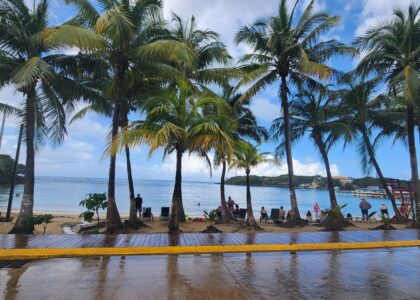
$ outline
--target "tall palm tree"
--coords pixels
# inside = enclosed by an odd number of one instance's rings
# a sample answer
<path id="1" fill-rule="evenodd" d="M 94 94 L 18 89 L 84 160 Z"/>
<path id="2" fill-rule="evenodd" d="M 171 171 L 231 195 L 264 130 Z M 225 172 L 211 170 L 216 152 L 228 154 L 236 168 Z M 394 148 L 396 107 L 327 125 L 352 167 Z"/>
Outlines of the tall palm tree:
<path id="1" fill-rule="evenodd" d="M 172 22 L 169 27 L 170 35 L 164 36 L 160 38 L 178 41 L 188 47 L 192 52 L 192 59 L 188 61 L 184 59 L 180 59 L 171 64 L 175 68 L 181 73 L 182 82 L 181 86 L 186 85 L 197 92 L 207 89 L 203 85 L 210 84 L 215 84 L 223 87 L 231 76 L 234 70 L 228 67 L 221 67 L 231 61 L 231 57 L 225 44 L 221 42 L 219 34 L 209 29 L 201 29 L 198 27 L 194 15 L 187 22 L 177 15 L 173 14 Z M 178 204 L 179 212 L 179 221 L 185 220 L 185 214 L 182 202 Z M 215 63 L 222 66 L 215 67 Z M 180 85 L 178 80 L 178 87 Z"/>
<path id="2" fill-rule="evenodd" d="M 358 74 L 367 74 L 372 73 L 383 79 L 387 83 L 390 90 L 395 94 L 401 94 L 404 100 L 406 108 L 406 114 L 407 138 L 409 147 L 410 161 L 414 200 L 416 208 L 416 215 L 420 217 L 420 185 L 418 171 L 418 165 L 415 141 L 415 113 L 418 109 L 419 98 L 420 76 L 420 6 L 413 1 L 406 12 L 400 9 L 394 9 L 394 18 L 371 28 L 362 36 L 358 37 L 354 43 L 359 46 L 361 50 L 365 50 L 369 52 L 360 62 L 357 68 Z M 417 225 L 420 226 L 419 218 L 417 218 Z"/>
<path id="3" fill-rule="evenodd" d="M 235 151 L 235 157 L 232 161 L 232 167 L 240 169 L 244 169 L 246 174 L 246 190 L 247 212 L 247 226 L 254 227 L 258 227 L 253 213 L 252 204 L 250 185 L 250 180 L 249 176 L 252 168 L 257 166 L 262 163 L 267 162 L 277 162 L 273 159 L 267 158 L 268 153 L 259 153 L 258 148 L 249 143 L 242 140 L 237 143 Z"/>
<path id="4" fill-rule="evenodd" d="M 111 139 L 116 137 L 120 127 L 127 126 L 130 106 L 126 88 L 127 75 L 137 73 L 142 76 L 147 71 L 155 76 L 159 73 L 174 76 L 180 76 L 177 71 L 165 63 L 178 59 L 190 61 L 187 57 L 179 54 L 188 53 L 183 45 L 175 41 L 165 40 L 160 40 L 156 37 L 167 32 L 161 27 L 160 10 L 163 3 L 159 0 L 137 0 L 133 1 L 121 0 L 98 0 L 104 11 L 100 13 L 89 0 L 66 0 L 66 3 L 72 3 L 78 7 L 79 13 L 73 22 L 79 22 L 81 26 L 91 29 L 101 38 L 105 46 L 96 58 L 108 62 L 111 81 L 108 87 L 108 98 L 114 99 L 112 117 Z M 107 230 L 112 231 L 121 225 L 121 220 L 118 210 L 115 197 L 115 180 L 116 154 L 111 154 L 110 161 L 108 185 Z M 127 173 L 129 182 L 130 204 L 130 221 L 135 221 L 134 185 L 132 179 L 129 147 L 125 146 L 127 166 Z M 183 51 L 179 52 L 180 47 Z"/>
<path id="5" fill-rule="evenodd" d="M 23 92 L 24 100 L 21 105 L 19 117 L 25 129 L 26 155 L 26 167 L 24 189 L 24 193 L 19 214 L 12 232 L 17 233 L 33 233 L 33 226 L 29 221 L 33 214 L 35 174 L 35 151 L 49 141 L 54 145 L 61 143 L 66 133 L 66 113 L 73 108 L 73 101 L 83 97 L 88 90 L 78 81 L 67 74 L 65 65 L 69 66 L 73 58 L 60 53 L 60 48 L 77 47 L 82 50 L 92 49 L 101 45 L 94 34 L 66 23 L 61 26 L 61 35 L 53 34 L 54 30 L 48 26 L 48 0 L 42 0 L 37 3 L 32 10 L 28 8 L 23 0 L 0 0 L 0 87 L 9 84 L 13 84 L 18 92 Z"/>
<path id="6" fill-rule="evenodd" d="M 313 91 L 304 90 L 299 94 L 295 96 L 296 100 L 290 105 L 290 117 L 291 139 L 294 143 L 308 133 L 310 139 L 318 149 L 324 162 L 327 176 L 327 183 L 330 199 L 331 210 L 338 206 L 335 193 L 328 154 L 330 148 L 339 138 L 343 137 L 347 140 L 351 140 L 352 136 L 351 128 L 346 122 L 336 117 L 338 116 L 339 106 L 335 102 L 335 96 L 323 93 L 314 94 Z M 284 151 L 285 142 L 283 134 L 285 123 L 284 117 L 275 120 L 272 127 L 274 138 L 282 141 L 276 152 L 280 152 Z"/>
<path id="7" fill-rule="evenodd" d="M 182 158 L 186 152 L 198 154 L 211 165 L 206 153 L 213 148 L 217 151 L 228 149 L 229 153 L 233 153 L 232 138 L 222 130 L 228 126 L 224 123 L 234 124 L 235 120 L 228 115 L 229 107 L 218 97 L 208 91 L 198 93 L 190 89 L 184 90 L 171 86 L 152 92 L 142 105 L 146 118 L 140 125 L 129 128 L 120 135 L 120 140 L 114 141 L 110 152 L 114 152 L 123 145 L 135 146 L 144 143 L 150 146 L 150 156 L 159 148 L 164 148 L 164 157 L 172 153 L 176 154 L 176 169 L 174 190 L 172 200 L 171 214 L 168 227 L 171 233 L 178 232 L 182 201 Z"/>
<path id="8" fill-rule="evenodd" d="M 376 129 L 380 130 L 383 123 L 382 119 L 383 115 L 382 111 L 384 107 L 383 102 L 383 96 L 381 95 L 373 99 L 371 97 L 375 87 L 378 83 L 378 79 L 373 79 L 348 84 L 348 88 L 344 89 L 340 92 L 341 104 L 344 110 L 345 118 L 349 124 L 353 129 L 358 141 L 358 147 L 362 169 L 365 174 L 369 174 L 372 166 L 373 166 L 381 183 L 382 187 L 385 191 L 392 204 L 394 212 L 398 219 L 401 215 L 394 197 L 387 184 L 375 155 L 375 143 L 371 142 L 372 131 Z"/>
<path id="9" fill-rule="evenodd" d="M 298 87 L 307 86 L 314 88 L 323 89 L 313 78 L 325 79 L 337 74 L 334 70 L 324 64 L 333 56 L 346 54 L 355 55 L 355 50 L 333 39 L 321 41 L 320 36 L 327 31 L 337 26 L 340 20 L 338 16 L 330 16 L 324 12 L 314 13 L 314 1 L 310 2 L 299 18 L 295 18 L 296 9 L 300 0 L 296 0 L 292 10 L 289 14 L 286 0 L 280 0 L 278 11 L 276 15 L 265 20 L 256 22 L 253 26 L 244 26 L 236 35 L 236 42 L 247 44 L 253 48 L 253 53 L 244 55 L 240 61 L 250 63 L 242 68 L 247 74 L 241 82 L 245 83 L 252 82 L 252 85 L 244 95 L 244 99 L 248 99 L 265 88 L 279 81 L 280 85 L 279 93 L 281 101 L 282 112 L 284 116 L 284 128 L 286 156 L 287 160 L 291 207 L 300 219 L 293 178 L 294 174 L 292 156 L 289 117 L 289 103 L 288 96 L 291 87 Z"/>
<path id="10" fill-rule="evenodd" d="M 237 92 L 239 87 L 233 87 L 228 85 L 224 87 L 221 97 L 232 108 L 234 116 L 237 122 L 237 127 L 230 127 L 225 129 L 226 132 L 230 132 L 233 138 L 237 140 L 241 138 L 245 139 L 249 139 L 254 141 L 260 143 L 264 140 L 268 139 L 268 133 L 266 129 L 258 124 L 255 116 L 249 107 L 249 101 L 240 101 L 241 97 L 241 94 Z M 225 196 L 225 179 L 228 163 L 226 154 L 217 152 L 215 156 L 215 165 L 222 165 L 222 169 L 220 185 L 221 204 L 222 212 L 222 218 L 224 222 L 235 219 L 232 212 L 228 209 Z"/>

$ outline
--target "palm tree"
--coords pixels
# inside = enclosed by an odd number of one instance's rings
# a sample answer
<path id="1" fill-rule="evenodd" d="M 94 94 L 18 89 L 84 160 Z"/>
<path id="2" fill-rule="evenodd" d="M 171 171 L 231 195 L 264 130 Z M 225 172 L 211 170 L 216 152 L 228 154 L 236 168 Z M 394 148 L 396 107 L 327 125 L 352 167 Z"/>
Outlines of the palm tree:
<path id="1" fill-rule="evenodd" d="M 388 84 L 389 89 L 394 95 L 401 94 L 405 102 L 406 108 L 406 115 L 407 137 L 409 148 L 412 181 L 414 198 L 416 209 L 416 215 L 420 217 L 420 185 L 418 171 L 418 166 L 415 141 L 415 113 L 418 109 L 420 79 L 420 6 L 413 2 L 409 7 L 407 12 L 400 9 L 394 10 L 394 18 L 371 28 L 362 36 L 355 39 L 355 44 L 359 46 L 361 50 L 367 50 L 368 54 L 361 60 L 357 68 L 357 73 L 366 75 L 370 73 L 374 74 Z M 420 223 L 417 217 L 417 225 L 420 226 Z"/>
<path id="2" fill-rule="evenodd" d="M 361 160 L 362 169 L 365 174 L 369 174 L 372 166 L 373 166 L 381 183 L 382 187 L 385 191 L 392 204 L 394 212 L 398 219 L 401 215 L 394 197 L 387 184 L 375 155 L 375 143 L 371 142 L 372 129 L 381 129 L 383 122 L 383 96 L 381 95 L 373 99 L 370 98 L 379 79 L 372 79 L 370 80 L 357 82 L 353 84 L 350 83 L 348 88 L 340 91 L 341 105 L 344 109 L 345 117 L 357 136 L 359 153 Z"/>
<path id="3" fill-rule="evenodd" d="M 32 11 L 28 8 L 23 0 L 0 0 L 0 87 L 9 84 L 13 84 L 19 92 L 23 93 L 25 100 L 21 105 L 19 117 L 23 126 L 26 145 L 26 167 L 24 189 L 24 193 L 19 214 L 12 232 L 17 233 L 33 233 L 33 226 L 29 221 L 33 214 L 35 174 L 35 151 L 43 146 L 47 141 L 51 141 L 54 146 L 61 143 L 66 133 L 66 113 L 73 108 L 73 101 L 84 97 L 84 93 L 88 90 L 78 81 L 67 75 L 64 65 L 69 65 L 72 61 L 72 57 L 59 53 L 60 48 L 77 47 L 82 50 L 92 49 L 100 45 L 94 34 L 69 24 L 62 25 L 60 35 L 48 26 L 48 0 L 39 1 Z"/>
<path id="4" fill-rule="evenodd" d="M 246 189 L 247 211 L 247 226 L 254 227 L 258 227 L 253 213 L 251 197 L 250 182 L 249 176 L 252 168 L 257 166 L 262 163 L 267 162 L 277 162 L 273 159 L 267 158 L 268 153 L 259 153 L 258 148 L 249 143 L 242 140 L 237 143 L 235 151 L 235 157 L 232 161 L 232 167 L 240 169 L 244 169 L 246 174 Z"/>
<path id="5" fill-rule="evenodd" d="M 129 128 L 120 135 L 120 140 L 114 141 L 110 152 L 114 152 L 124 145 L 134 146 L 144 143 L 150 146 L 149 155 L 153 154 L 159 148 L 164 148 L 164 158 L 174 152 L 176 156 L 176 172 L 170 220 L 168 225 L 170 233 L 178 232 L 182 203 L 182 158 L 186 152 L 197 154 L 211 165 L 206 153 L 213 148 L 217 151 L 228 149 L 228 153 L 233 153 L 232 140 L 230 136 L 223 131 L 227 124 L 234 124 L 235 120 L 226 113 L 230 110 L 223 101 L 208 90 L 198 93 L 190 89 L 186 90 L 176 89 L 172 85 L 163 89 L 152 92 L 145 101 L 142 107 L 147 118 L 139 125 Z"/>
<path id="6" fill-rule="evenodd" d="M 333 95 L 322 93 L 314 94 L 313 91 L 304 90 L 300 94 L 296 95 L 296 99 L 290 107 L 290 117 L 291 139 L 294 143 L 308 133 L 310 139 L 318 149 L 324 162 L 327 176 L 327 183 L 330 199 L 331 210 L 338 206 L 335 193 L 328 155 L 329 149 L 339 138 L 343 137 L 347 140 L 351 140 L 352 136 L 351 128 L 342 120 L 336 117 L 339 115 L 339 107 L 337 103 L 334 103 L 334 99 Z M 285 143 L 283 134 L 285 123 L 284 117 L 275 120 L 272 127 L 275 139 L 282 140 L 281 145 L 276 149 L 276 153 L 284 151 L 284 147 Z"/>
<path id="7" fill-rule="evenodd" d="M 237 126 L 235 127 L 226 128 L 225 131 L 230 133 L 234 139 L 246 138 L 254 141 L 260 143 L 264 140 L 268 139 L 268 132 L 264 127 L 258 126 L 257 121 L 255 116 L 249 107 L 249 102 L 240 101 L 242 95 L 236 91 L 239 87 L 233 87 L 228 85 L 224 87 L 221 97 L 233 110 L 234 116 L 237 122 Z M 228 162 L 225 153 L 216 153 L 214 161 L 215 165 L 222 165 L 222 169 L 220 185 L 222 216 L 223 222 L 226 222 L 235 218 L 227 206 L 225 196 L 225 178 Z"/>
<path id="8" fill-rule="evenodd" d="M 93 57 L 108 62 L 111 81 L 108 86 L 107 97 L 114 99 L 112 117 L 111 137 L 116 138 L 120 127 L 125 127 L 128 123 L 128 115 L 131 105 L 127 89 L 127 78 L 136 75 L 142 79 L 146 72 L 154 76 L 158 74 L 162 75 L 179 77 L 178 71 L 166 64 L 175 60 L 191 61 L 184 54 L 189 54 L 186 47 L 175 41 L 163 40 L 156 38 L 160 35 L 168 32 L 162 28 L 162 22 L 160 18 L 160 11 L 162 4 L 160 0 L 138 0 L 134 1 L 120 0 L 102 0 L 98 1 L 104 10 L 101 14 L 89 0 L 66 0 L 66 3 L 73 3 L 78 7 L 79 13 L 73 22 L 79 22 L 81 26 L 88 28 L 96 33 L 105 45 L 100 54 Z M 108 185 L 107 230 L 112 231 L 121 226 L 121 220 L 115 200 L 115 178 L 116 154 L 111 154 L 110 161 Z M 136 221 L 134 197 L 134 187 L 132 179 L 129 146 L 125 147 L 130 198 L 130 214 L 129 221 Z"/>
<path id="9" fill-rule="evenodd" d="M 226 46 L 220 40 L 219 34 L 208 29 L 202 29 L 198 28 L 194 15 L 187 21 L 182 20 L 178 15 L 174 14 L 171 25 L 168 30 L 170 31 L 170 35 L 164 35 L 160 37 L 163 39 L 174 40 L 183 44 L 192 51 L 192 60 L 179 59 L 175 61 L 171 65 L 180 72 L 181 76 L 178 76 L 178 81 L 177 85 L 185 89 L 185 85 L 197 92 L 207 89 L 203 85 L 210 84 L 214 84 L 222 86 L 226 84 L 228 78 L 232 76 L 233 69 L 222 67 L 214 67 L 214 64 L 225 65 L 231 61 L 231 57 L 227 50 Z M 185 214 L 182 202 L 181 198 L 177 198 L 181 201 L 179 204 L 178 202 L 179 218 L 180 222 L 185 220 Z"/>
<path id="10" fill-rule="evenodd" d="M 355 54 L 355 50 L 333 39 L 320 41 L 320 37 L 323 33 L 336 26 L 341 19 L 337 16 L 330 17 L 326 12 L 313 13 L 314 0 L 310 2 L 298 20 L 294 17 L 299 0 L 296 1 L 290 14 L 287 8 L 287 0 L 280 0 L 279 9 L 276 15 L 264 21 L 258 21 L 252 27 L 245 26 L 236 34 L 236 43 L 246 43 L 253 48 L 253 53 L 244 55 L 240 61 L 250 63 L 242 68 L 247 74 L 241 83 L 254 82 L 244 95 L 243 99 L 249 99 L 255 94 L 279 80 L 280 84 L 279 94 L 281 99 L 282 112 L 284 116 L 284 135 L 288 172 L 291 206 L 299 219 L 300 217 L 295 190 L 293 165 L 291 147 L 291 139 L 289 119 L 289 107 L 288 94 L 292 86 L 299 87 L 307 86 L 319 89 L 323 88 L 314 78 L 326 79 L 337 73 L 331 68 L 323 64 L 333 56 L 339 54 Z"/>

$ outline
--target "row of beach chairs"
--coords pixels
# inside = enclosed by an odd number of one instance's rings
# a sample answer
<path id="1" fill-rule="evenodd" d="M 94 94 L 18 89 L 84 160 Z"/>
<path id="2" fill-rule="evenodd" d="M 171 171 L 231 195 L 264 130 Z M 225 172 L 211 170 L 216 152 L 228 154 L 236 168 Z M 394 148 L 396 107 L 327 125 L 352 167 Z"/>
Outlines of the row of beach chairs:
<path id="1" fill-rule="evenodd" d="M 151 207 L 145 207 L 143 210 L 142 217 L 144 221 L 149 220 L 151 223 L 154 219 L 154 214 L 153 216 Z M 170 207 L 161 207 L 161 213 L 159 218 L 161 221 L 164 220 L 168 220 L 169 218 L 170 211 Z"/>
<path id="2" fill-rule="evenodd" d="M 260 218 L 260 222 L 264 221 L 264 222 L 268 223 L 269 222 L 277 223 L 275 222 L 280 222 L 283 220 L 280 220 L 280 209 L 271 209 L 271 212 L 269 217 L 268 214 L 262 214 Z M 246 219 L 247 209 L 243 208 L 242 207 L 239 211 L 237 218 L 239 220 L 244 220 Z M 219 212 L 218 210 L 217 215 L 220 220 L 222 219 L 222 215 L 220 211 Z"/>

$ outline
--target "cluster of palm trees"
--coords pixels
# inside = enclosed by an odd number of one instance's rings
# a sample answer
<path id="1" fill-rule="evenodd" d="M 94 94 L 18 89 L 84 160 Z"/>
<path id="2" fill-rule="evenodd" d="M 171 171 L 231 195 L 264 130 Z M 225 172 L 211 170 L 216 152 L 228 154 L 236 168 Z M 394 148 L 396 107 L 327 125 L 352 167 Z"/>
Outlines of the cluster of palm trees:
<path id="1" fill-rule="evenodd" d="M 185 21 L 175 14 L 169 23 L 162 18 L 162 0 L 98 0 L 100 11 L 88 0 L 64 0 L 68 4 L 76 5 L 78 15 L 59 26 L 49 27 L 48 22 L 48 0 L 39 0 L 32 10 L 27 7 L 24 0 L 0 0 L 0 87 L 11 83 L 25 97 L 20 109 L 1 104 L 0 111 L 17 114 L 25 128 L 26 156 L 26 169 L 23 201 L 13 232 L 33 232 L 33 227 L 28 221 L 33 213 L 35 174 L 35 151 L 48 142 L 55 145 L 63 142 L 69 115 L 81 101 L 85 107 L 73 116 L 74 123 L 90 111 L 112 118 L 108 153 L 110 157 L 108 189 L 107 228 L 111 231 L 118 229 L 122 224 L 115 197 L 115 171 L 117 155 L 121 149 L 125 151 L 130 199 L 129 223 L 136 223 L 133 180 L 131 172 L 130 147 L 148 145 L 151 155 L 158 149 L 164 149 L 164 155 L 176 155 L 176 172 L 169 227 L 170 232 L 178 231 L 180 221 L 186 220 L 182 200 L 182 157 L 194 153 L 212 166 L 209 153 L 214 153 L 214 165 L 222 165 L 221 202 L 223 220 L 228 221 L 233 218 L 226 206 L 224 191 L 224 178 L 228 167 L 243 168 L 248 177 L 252 167 L 268 159 L 250 142 L 259 143 L 270 137 L 267 130 L 258 125 L 249 105 L 255 95 L 269 86 L 278 85 L 282 116 L 274 121 L 271 129 L 274 140 L 279 140 L 276 155 L 286 154 L 291 206 L 300 220 L 294 181 L 292 145 L 307 133 L 320 153 L 325 164 L 332 208 L 337 206 L 328 159 L 329 149 L 341 139 L 346 145 L 356 139 L 365 172 L 373 165 L 399 216 L 398 210 L 375 157 L 375 148 L 380 138 L 392 136 L 408 142 L 417 215 L 420 209 L 420 193 L 415 146 L 420 62 L 420 38 L 419 7 L 412 3 L 407 12 L 396 10 L 393 19 L 368 31 L 350 46 L 333 39 L 325 39 L 324 33 L 338 25 L 340 18 L 323 12 L 314 12 L 313 0 L 297 18 L 298 0 L 289 12 L 286 0 L 280 0 L 277 14 L 240 29 L 235 40 L 251 47 L 252 52 L 243 56 L 235 66 L 226 46 L 215 31 L 198 28 L 194 16 Z M 353 72 L 344 74 L 326 64 L 336 55 L 357 56 L 359 48 L 368 53 Z M 248 225 L 254 226 L 249 183 L 247 191 Z M 382 95 L 373 97 L 374 89 L 381 86 L 388 87 Z M 76 55 L 66 54 L 69 47 L 79 49 Z M 134 110 L 140 116 L 138 120 L 128 120 Z"/>

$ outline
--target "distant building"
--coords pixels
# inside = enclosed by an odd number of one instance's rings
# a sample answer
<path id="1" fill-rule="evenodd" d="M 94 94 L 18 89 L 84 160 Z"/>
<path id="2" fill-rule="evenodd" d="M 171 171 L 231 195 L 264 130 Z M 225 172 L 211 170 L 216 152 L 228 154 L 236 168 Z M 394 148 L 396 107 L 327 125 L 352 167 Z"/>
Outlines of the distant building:
<path id="1" fill-rule="evenodd" d="M 336 180 L 339 180 L 341 184 L 341 185 L 352 184 L 353 182 L 353 178 L 344 176 L 333 176 L 332 178 Z"/>

